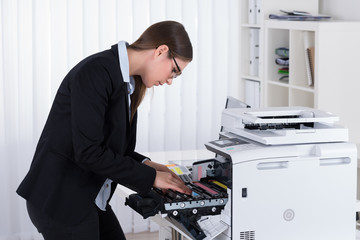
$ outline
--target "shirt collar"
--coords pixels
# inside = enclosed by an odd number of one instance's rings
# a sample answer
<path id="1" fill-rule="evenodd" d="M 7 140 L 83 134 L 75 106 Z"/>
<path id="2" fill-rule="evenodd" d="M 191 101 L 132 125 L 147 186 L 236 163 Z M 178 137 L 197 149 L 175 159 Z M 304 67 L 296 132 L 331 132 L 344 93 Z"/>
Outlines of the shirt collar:
<path id="1" fill-rule="evenodd" d="M 120 67 L 122 75 L 124 82 L 129 83 L 129 94 L 132 94 L 135 88 L 135 83 L 133 77 L 132 78 L 129 74 L 129 63 L 127 51 L 127 47 L 129 44 L 125 41 L 119 41 L 118 44 L 118 51 Z"/>

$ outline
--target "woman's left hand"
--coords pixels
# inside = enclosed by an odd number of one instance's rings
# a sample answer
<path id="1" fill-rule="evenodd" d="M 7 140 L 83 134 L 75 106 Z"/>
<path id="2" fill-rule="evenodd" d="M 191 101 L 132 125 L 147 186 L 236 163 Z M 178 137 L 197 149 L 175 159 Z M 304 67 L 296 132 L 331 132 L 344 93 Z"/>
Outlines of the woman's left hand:
<path id="1" fill-rule="evenodd" d="M 165 165 L 154 162 L 150 160 L 148 160 L 143 163 L 153 168 L 158 171 L 162 172 L 166 172 L 170 173 L 179 180 L 181 180 L 182 181 L 178 175 L 177 175 L 172 171 Z"/>
<path id="2" fill-rule="evenodd" d="M 171 175 L 174 179 L 178 186 L 179 187 L 180 187 L 183 189 L 185 189 L 184 193 L 189 194 L 191 194 L 191 191 L 185 184 L 178 175 L 177 175 L 172 171 L 165 165 L 154 162 L 150 160 L 148 160 L 143 163 L 153 168 L 157 171 L 159 172 L 163 172 L 170 173 Z M 167 189 L 163 189 L 164 192 Z"/>

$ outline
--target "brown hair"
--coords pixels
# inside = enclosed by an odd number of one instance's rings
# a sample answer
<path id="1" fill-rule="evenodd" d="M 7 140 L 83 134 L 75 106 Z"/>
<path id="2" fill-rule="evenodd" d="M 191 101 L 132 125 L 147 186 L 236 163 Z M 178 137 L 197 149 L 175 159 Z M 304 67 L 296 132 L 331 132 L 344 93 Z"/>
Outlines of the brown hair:
<path id="1" fill-rule="evenodd" d="M 162 21 L 154 24 L 147 28 L 139 38 L 135 42 L 128 46 L 128 48 L 139 51 L 143 50 L 154 49 L 161 45 L 166 45 L 170 48 L 169 54 L 170 58 L 170 51 L 173 56 L 178 58 L 184 61 L 192 61 L 193 55 L 192 45 L 190 41 L 189 37 L 183 25 L 180 23 L 173 21 Z M 144 85 L 140 76 L 134 76 L 135 82 L 135 90 L 131 97 L 131 121 L 138 107 L 142 101 L 145 95 L 146 90 L 146 86 Z"/>

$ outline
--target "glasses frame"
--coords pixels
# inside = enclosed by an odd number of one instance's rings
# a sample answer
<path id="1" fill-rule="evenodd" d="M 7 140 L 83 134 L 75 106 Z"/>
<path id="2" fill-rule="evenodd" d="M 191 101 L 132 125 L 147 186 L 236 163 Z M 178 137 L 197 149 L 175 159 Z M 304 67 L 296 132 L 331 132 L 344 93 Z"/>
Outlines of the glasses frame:
<path id="1" fill-rule="evenodd" d="M 172 51 L 170 51 L 170 54 L 175 64 L 178 71 L 179 72 L 175 73 L 174 79 L 175 78 L 181 75 L 182 73 L 182 72 L 178 64 L 177 63 L 177 62 L 173 54 L 172 55 Z"/>

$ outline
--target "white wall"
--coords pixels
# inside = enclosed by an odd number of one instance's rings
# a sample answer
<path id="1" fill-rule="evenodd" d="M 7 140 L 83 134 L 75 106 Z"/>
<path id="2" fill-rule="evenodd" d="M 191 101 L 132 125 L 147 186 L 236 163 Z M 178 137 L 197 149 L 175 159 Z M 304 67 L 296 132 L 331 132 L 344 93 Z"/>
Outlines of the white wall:
<path id="1" fill-rule="evenodd" d="M 330 15 L 336 20 L 353 20 L 360 21 L 360 1 L 358 0 L 321 0 L 319 1 L 320 5 L 320 13 Z"/>

